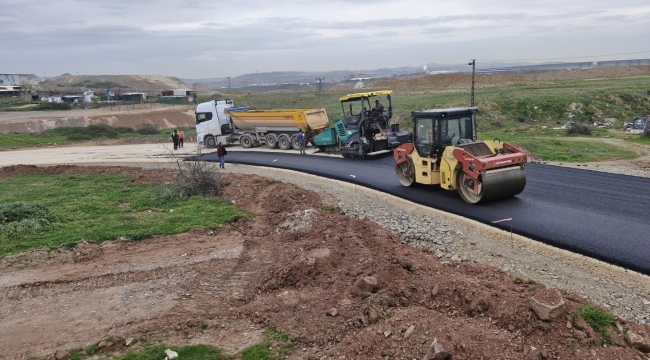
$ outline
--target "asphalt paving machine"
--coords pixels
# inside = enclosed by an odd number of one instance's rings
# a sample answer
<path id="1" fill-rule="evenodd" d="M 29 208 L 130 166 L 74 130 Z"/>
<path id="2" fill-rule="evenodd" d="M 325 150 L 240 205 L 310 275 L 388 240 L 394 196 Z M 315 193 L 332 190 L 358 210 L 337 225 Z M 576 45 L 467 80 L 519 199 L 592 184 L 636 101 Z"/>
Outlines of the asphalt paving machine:
<path id="1" fill-rule="evenodd" d="M 349 94 L 340 98 L 342 108 L 344 116 L 332 127 L 314 136 L 312 144 L 324 152 L 339 152 L 345 157 L 357 157 L 362 158 L 366 156 L 387 153 L 399 145 L 410 141 L 410 135 L 408 131 L 400 131 L 399 124 L 391 124 L 392 112 L 392 90 L 381 90 L 369 92 Z M 379 100 L 379 97 L 385 95 L 389 106 L 386 110 Z"/>
<path id="2" fill-rule="evenodd" d="M 403 144 L 394 149 L 393 154 L 396 164 L 395 170 L 400 183 L 405 186 L 410 186 L 416 183 L 430 185 L 439 185 L 444 189 L 452 191 L 456 190 L 464 201 L 473 204 L 507 198 L 522 193 L 526 183 L 526 175 L 524 168 L 527 161 L 527 155 L 517 148 L 498 139 L 491 141 L 477 141 L 475 115 L 479 109 L 475 107 L 463 107 L 425 110 L 412 112 L 414 127 L 412 143 Z"/>

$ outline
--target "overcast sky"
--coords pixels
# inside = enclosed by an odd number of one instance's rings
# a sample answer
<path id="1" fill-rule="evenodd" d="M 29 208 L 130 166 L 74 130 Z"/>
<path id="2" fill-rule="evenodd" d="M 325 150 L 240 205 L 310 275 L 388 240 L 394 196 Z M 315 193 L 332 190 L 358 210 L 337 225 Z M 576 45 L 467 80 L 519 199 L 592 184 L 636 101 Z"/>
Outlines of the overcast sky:
<path id="1" fill-rule="evenodd" d="M 226 77 L 259 71 L 311 71 L 373 69 L 406 66 L 420 66 L 428 63 L 462 64 L 475 57 L 478 63 L 488 60 L 530 60 L 553 59 L 568 61 L 650 58 L 650 2 L 646 0 L 528 0 L 201 0 L 56 0 L 0 0 L 0 73 L 32 73 L 41 76 L 55 76 L 66 72 L 74 74 L 158 74 L 188 78 Z"/>

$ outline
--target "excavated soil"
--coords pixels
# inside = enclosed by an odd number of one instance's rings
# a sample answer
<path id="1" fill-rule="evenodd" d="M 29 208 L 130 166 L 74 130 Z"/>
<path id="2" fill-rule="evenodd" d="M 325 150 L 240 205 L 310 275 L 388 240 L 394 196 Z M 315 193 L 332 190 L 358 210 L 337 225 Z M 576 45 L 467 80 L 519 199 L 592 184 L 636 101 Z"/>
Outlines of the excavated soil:
<path id="1" fill-rule="evenodd" d="M 115 337 L 100 347 L 102 354 L 124 352 L 126 338 L 137 339 L 128 349 L 140 347 L 144 340 L 179 345 L 204 343 L 217 346 L 232 354 L 261 341 L 261 333 L 271 326 L 287 334 L 296 347 L 288 359 L 422 359 L 434 341 L 457 359 L 646 359 L 643 353 L 627 345 L 621 333 L 633 332 L 648 340 L 650 328 L 620 320 L 608 329 L 614 344 L 599 346 L 602 338 L 583 321 L 572 315 L 586 300 L 562 293 L 567 312 L 551 321 L 541 321 L 531 309 L 531 297 L 557 304 L 557 295 L 541 285 L 513 278 L 497 268 L 475 263 L 446 263 L 437 261 L 434 254 L 401 244 L 396 236 L 371 221 L 350 218 L 331 210 L 333 201 L 320 194 L 286 183 L 252 175 L 224 174 L 224 198 L 233 202 L 235 207 L 256 213 L 257 217 L 237 219 L 215 231 L 196 230 L 184 234 L 154 237 L 137 242 L 108 241 L 101 243 L 81 242 L 74 250 L 38 250 L 0 259 L 0 352 L 2 358 L 17 359 L 42 356 L 61 359 L 73 349 L 84 347 L 111 336 Z M 63 166 L 50 167 L 14 166 L 1 169 L 2 177 L 26 174 L 124 173 L 138 182 L 172 182 L 174 174 L 168 170 Z"/>

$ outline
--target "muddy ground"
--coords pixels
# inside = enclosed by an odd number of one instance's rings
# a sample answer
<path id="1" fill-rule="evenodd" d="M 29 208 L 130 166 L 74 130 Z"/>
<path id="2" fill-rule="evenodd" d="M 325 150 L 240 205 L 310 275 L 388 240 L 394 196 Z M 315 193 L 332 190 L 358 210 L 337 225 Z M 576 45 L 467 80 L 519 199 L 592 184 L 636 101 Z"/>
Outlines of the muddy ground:
<path id="1" fill-rule="evenodd" d="M 572 314 L 586 301 L 573 295 L 563 295 L 567 311 L 552 321 L 542 321 L 531 309 L 531 296 L 552 303 L 560 299 L 542 285 L 514 279 L 499 269 L 475 263 L 440 263 L 433 254 L 400 244 L 398 237 L 371 221 L 354 219 L 340 214 L 320 194 L 289 184 L 252 175 L 225 174 L 223 197 L 234 202 L 236 207 L 259 214 L 251 219 L 238 219 L 214 231 L 195 230 L 184 234 L 155 237 L 137 242 L 108 241 L 100 243 L 81 242 L 74 250 L 39 250 L 4 258 L 0 262 L 0 354 L 6 359 L 22 359 L 30 357 L 63 358 L 72 349 L 82 348 L 113 335 L 114 340 L 101 347 L 102 355 L 138 348 L 145 341 L 179 345 L 204 343 L 217 346 L 232 354 L 261 341 L 261 333 L 272 326 L 285 333 L 296 346 L 289 359 L 422 359 L 435 340 L 455 359 L 646 359 L 645 355 L 627 344 L 623 335 L 638 334 L 647 345 L 650 328 L 620 320 L 609 329 L 614 344 L 601 346 L 602 337 Z M 45 168 L 15 166 L 1 169 L 0 176 L 14 176 L 27 173 L 125 173 L 139 182 L 170 182 L 175 174 L 171 170 L 64 166 Z M 135 344 L 125 347 L 125 338 L 136 338 Z"/>

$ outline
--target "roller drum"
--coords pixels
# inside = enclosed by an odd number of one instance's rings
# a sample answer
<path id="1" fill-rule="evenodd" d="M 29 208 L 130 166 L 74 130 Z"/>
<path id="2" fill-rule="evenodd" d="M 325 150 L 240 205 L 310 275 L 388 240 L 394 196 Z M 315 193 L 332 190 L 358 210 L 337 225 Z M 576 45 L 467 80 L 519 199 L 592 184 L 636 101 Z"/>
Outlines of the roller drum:
<path id="1" fill-rule="evenodd" d="M 466 202 L 474 204 L 480 202 L 486 202 L 508 198 L 519 194 L 524 190 L 526 183 L 526 174 L 522 167 L 513 167 L 486 171 L 479 179 L 480 183 L 481 181 L 479 194 L 475 194 L 464 186 L 464 173 L 461 174 L 458 186 L 460 195 Z"/>

